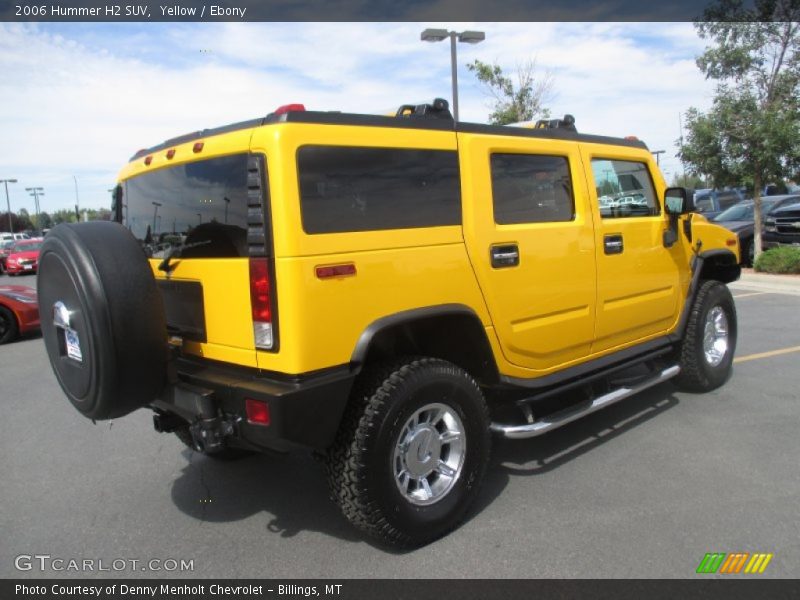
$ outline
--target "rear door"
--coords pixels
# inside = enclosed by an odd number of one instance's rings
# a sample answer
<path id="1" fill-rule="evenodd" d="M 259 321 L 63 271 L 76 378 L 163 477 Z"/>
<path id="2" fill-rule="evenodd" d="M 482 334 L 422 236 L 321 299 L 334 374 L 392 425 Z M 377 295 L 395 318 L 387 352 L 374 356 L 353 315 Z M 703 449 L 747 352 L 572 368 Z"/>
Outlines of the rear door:
<path id="1" fill-rule="evenodd" d="M 184 154 L 192 159 L 175 164 L 158 164 L 158 168 L 145 170 L 123 181 L 121 216 L 123 223 L 140 242 L 151 263 L 164 299 L 170 333 L 183 339 L 186 352 L 211 359 L 250 366 L 257 366 L 250 292 L 250 259 L 253 249 L 248 241 L 249 210 L 261 217 L 264 198 L 261 188 L 266 188 L 263 157 L 246 152 L 214 153 L 214 145 L 206 141 L 204 153 L 199 158 L 190 150 Z M 241 147 L 247 148 L 248 134 L 241 133 Z M 264 255 L 263 220 L 260 226 L 262 234 L 260 250 Z M 176 158 L 182 155 L 179 148 Z"/>
<path id="2" fill-rule="evenodd" d="M 516 365 L 538 371 L 547 371 L 589 356 L 594 331 L 596 282 L 595 241 L 585 178 L 576 144 L 559 141 L 459 133 L 464 211 L 464 227 L 469 255 L 488 306 L 492 321 L 506 359 Z"/>

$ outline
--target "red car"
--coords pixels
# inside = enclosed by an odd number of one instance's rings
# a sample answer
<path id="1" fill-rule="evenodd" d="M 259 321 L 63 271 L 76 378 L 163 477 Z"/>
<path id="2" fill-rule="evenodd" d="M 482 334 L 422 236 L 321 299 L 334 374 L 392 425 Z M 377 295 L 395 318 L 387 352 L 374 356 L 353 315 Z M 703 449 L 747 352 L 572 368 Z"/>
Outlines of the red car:
<path id="1" fill-rule="evenodd" d="M 36 290 L 26 286 L 9 285 L 0 287 L 0 345 L 12 341 L 21 335 L 38 329 L 40 325 L 37 295 Z"/>
<path id="2" fill-rule="evenodd" d="M 36 273 L 38 268 L 38 263 L 40 250 L 42 243 L 42 239 L 18 240 L 12 247 L 6 259 L 6 270 L 9 275 L 18 275 L 22 273 Z"/>

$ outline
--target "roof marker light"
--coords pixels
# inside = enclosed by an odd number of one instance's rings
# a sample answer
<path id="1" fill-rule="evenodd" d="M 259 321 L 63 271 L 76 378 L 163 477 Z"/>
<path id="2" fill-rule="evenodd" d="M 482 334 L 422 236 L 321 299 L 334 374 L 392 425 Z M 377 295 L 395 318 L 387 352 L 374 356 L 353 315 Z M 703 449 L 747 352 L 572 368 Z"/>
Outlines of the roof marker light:
<path id="1" fill-rule="evenodd" d="M 172 149 L 169 149 L 166 154 L 167 159 L 171 159 L 170 160 L 175 156 L 176 151 L 173 147 Z"/>
<path id="2" fill-rule="evenodd" d="M 204 146 L 204 142 L 195 142 L 193 146 L 193 151 L 194 153 L 198 153 L 202 151 Z"/>
<path id="3" fill-rule="evenodd" d="M 293 104 L 289 104 L 283 105 L 277 108 L 274 112 L 275 115 L 281 115 L 290 112 L 301 112 L 306 110 L 304 104 L 295 103 Z"/>
<path id="4" fill-rule="evenodd" d="M 148 166 L 152 163 L 153 157 L 151 154 L 144 159 L 144 164 Z"/>

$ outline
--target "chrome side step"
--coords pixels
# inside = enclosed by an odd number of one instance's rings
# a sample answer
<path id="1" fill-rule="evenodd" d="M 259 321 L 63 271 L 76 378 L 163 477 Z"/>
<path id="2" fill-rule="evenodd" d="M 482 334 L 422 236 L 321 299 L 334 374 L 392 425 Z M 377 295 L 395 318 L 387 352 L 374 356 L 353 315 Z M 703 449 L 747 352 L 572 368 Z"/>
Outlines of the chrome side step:
<path id="1" fill-rule="evenodd" d="M 491 431 L 503 437 L 513 439 L 520 439 L 534 437 L 544 434 L 615 403 L 668 380 L 679 374 L 680 368 L 677 364 L 665 369 L 653 377 L 631 387 L 621 387 L 596 398 L 587 406 L 573 410 L 564 411 L 535 422 L 519 425 L 508 425 L 496 423 L 492 423 L 490 427 Z"/>

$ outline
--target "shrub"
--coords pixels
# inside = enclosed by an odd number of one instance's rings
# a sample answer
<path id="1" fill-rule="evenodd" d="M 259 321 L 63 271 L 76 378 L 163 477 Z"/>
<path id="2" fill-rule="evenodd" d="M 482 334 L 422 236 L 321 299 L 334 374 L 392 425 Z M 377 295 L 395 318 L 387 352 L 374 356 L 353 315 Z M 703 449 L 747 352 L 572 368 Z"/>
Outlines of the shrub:
<path id="1" fill-rule="evenodd" d="M 800 274 L 800 247 L 781 247 L 768 250 L 762 253 L 756 261 L 754 267 L 755 271 L 780 274 Z"/>

